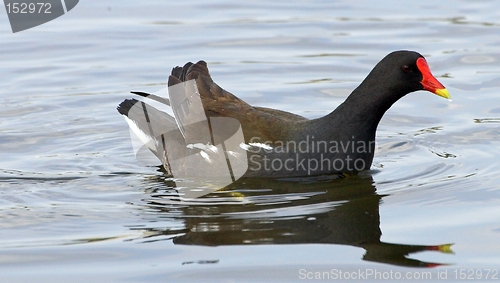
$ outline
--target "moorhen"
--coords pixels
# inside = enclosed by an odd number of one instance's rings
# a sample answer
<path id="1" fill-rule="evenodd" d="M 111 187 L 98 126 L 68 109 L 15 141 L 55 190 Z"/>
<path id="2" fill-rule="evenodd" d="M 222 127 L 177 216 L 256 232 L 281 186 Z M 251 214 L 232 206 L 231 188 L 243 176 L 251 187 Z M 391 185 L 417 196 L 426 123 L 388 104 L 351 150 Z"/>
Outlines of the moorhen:
<path id="1" fill-rule="evenodd" d="M 424 56 L 412 51 L 396 51 L 389 54 L 378 63 L 359 86 L 352 92 L 342 104 L 326 116 L 311 120 L 295 114 L 263 107 L 252 106 L 223 89 L 213 82 L 205 61 L 173 68 L 168 81 L 170 99 L 139 92 L 132 92 L 172 106 L 175 118 L 141 101 L 130 99 L 123 101 L 117 108 L 144 143 L 162 162 L 168 174 L 176 176 L 177 171 L 181 176 L 217 174 L 217 169 L 230 170 L 232 180 L 242 177 L 296 177 L 334 174 L 367 170 L 371 166 L 375 149 L 375 133 L 380 120 L 392 104 L 410 92 L 426 90 L 445 98 L 450 99 L 448 90 L 432 75 Z M 190 120 L 186 118 L 196 112 L 196 101 L 200 101 L 198 117 Z M 235 146 L 225 142 L 231 137 L 240 137 Z M 181 95 L 172 89 L 181 85 Z"/>

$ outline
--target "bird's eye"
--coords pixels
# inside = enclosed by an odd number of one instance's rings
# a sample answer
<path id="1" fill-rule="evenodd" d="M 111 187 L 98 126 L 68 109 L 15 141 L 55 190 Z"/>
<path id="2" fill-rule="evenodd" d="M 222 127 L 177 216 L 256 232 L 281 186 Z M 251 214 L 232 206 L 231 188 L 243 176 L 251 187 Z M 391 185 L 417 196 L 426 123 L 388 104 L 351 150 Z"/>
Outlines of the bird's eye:
<path id="1" fill-rule="evenodd" d="M 411 68 L 407 65 L 404 65 L 401 67 L 403 72 L 406 73 L 407 73 L 411 72 Z"/>

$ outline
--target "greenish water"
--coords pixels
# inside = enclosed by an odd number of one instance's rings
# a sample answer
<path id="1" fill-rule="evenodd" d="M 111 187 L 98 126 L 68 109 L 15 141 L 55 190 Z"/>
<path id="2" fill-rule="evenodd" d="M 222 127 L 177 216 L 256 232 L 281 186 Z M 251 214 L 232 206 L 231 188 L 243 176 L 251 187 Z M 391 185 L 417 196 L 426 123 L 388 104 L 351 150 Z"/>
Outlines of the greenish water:
<path id="1" fill-rule="evenodd" d="M 400 2 L 380 1 L 370 6 L 349 1 L 325 2 L 247 3 L 219 2 L 215 4 L 194 2 L 134 1 L 104 2 L 89 0 L 80 2 L 71 12 L 49 23 L 13 35 L 4 12 L 0 15 L 0 68 L 2 76 L 0 83 L 0 276 L 2 282 L 202 282 L 300 282 L 319 276 L 326 280 L 339 279 L 340 272 L 348 276 L 363 274 L 367 281 L 385 281 L 389 275 L 441 283 L 445 273 L 450 283 L 464 277 L 478 282 L 498 280 L 500 265 L 500 191 L 498 170 L 500 163 L 500 52 L 500 16 L 494 1 L 421 1 L 401 7 Z M 395 104 L 383 118 L 377 134 L 377 151 L 371 171 L 341 179 L 300 182 L 241 180 L 226 190 L 191 201 L 180 201 L 171 182 L 155 169 L 135 161 L 127 125 L 114 108 L 134 90 L 154 92 L 164 87 L 171 68 L 189 61 L 206 60 L 215 82 L 251 104 L 282 109 L 312 118 L 324 115 L 339 105 L 384 55 L 396 49 L 416 50 L 426 56 L 433 74 L 448 88 L 454 100 L 450 102 L 426 92 L 412 93 Z M 434 268 L 414 268 L 428 263 Z"/>

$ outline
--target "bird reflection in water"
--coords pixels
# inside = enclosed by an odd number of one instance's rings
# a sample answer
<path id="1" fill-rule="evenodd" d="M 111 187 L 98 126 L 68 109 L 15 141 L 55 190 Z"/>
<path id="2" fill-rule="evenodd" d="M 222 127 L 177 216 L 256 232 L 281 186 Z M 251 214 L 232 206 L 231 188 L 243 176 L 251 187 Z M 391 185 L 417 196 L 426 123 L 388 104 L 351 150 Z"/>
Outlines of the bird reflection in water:
<path id="1" fill-rule="evenodd" d="M 450 244 L 434 245 L 413 245 L 386 243 L 381 241 L 379 206 L 384 195 L 377 194 L 371 176 L 367 174 L 359 174 L 340 178 L 336 176 L 310 178 L 280 179 L 241 179 L 224 189 L 196 199 L 183 199 L 177 193 L 174 181 L 157 176 L 150 180 L 154 187 L 148 191 L 150 198 L 146 200 L 149 208 L 162 218 L 169 217 L 182 220 L 185 226 L 181 229 L 152 227 L 132 227 L 131 229 L 144 231 L 144 241 L 172 240 L 174 244 L 182 245 L 220 246 L 224 245 L 305 244 L 325 244 L 346 245 L 363 248 L 366 252 L 362 260 L 411 267 L 434 267 L 447 264 L 442 263 L 426 262 L 411 258 L 412 254 L 426 251 L 451 253 Z"/>

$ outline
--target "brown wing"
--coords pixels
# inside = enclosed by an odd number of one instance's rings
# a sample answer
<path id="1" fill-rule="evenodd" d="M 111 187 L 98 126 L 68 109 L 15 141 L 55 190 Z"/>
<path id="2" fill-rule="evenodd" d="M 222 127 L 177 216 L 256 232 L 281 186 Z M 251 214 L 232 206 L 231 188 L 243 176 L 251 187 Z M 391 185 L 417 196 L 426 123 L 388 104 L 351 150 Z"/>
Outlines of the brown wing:
<path id="1" fill-rule="evenodd" d="M 206 62 L 200 61 L 195 64 L 190 62 L 181 67 L 175 67 L 172 72 L 169 78 L 168 87 L 186 81 L 195 79 L 205 111 L 209 117 L 228 117 L 235 118 L 241 123 L 246 142 L 248 142 L 253 138 L 258 137 L 261 142 L 269 141 L 273 142 L 278 141 L 288 141 L 292 134 L 290 131 L 297 122 L 308 120 L 301 116 L 287 112 L 268 108 L 252 106 L 223 89 L 215 83 L 213 81 L 208 70 Z"/>

